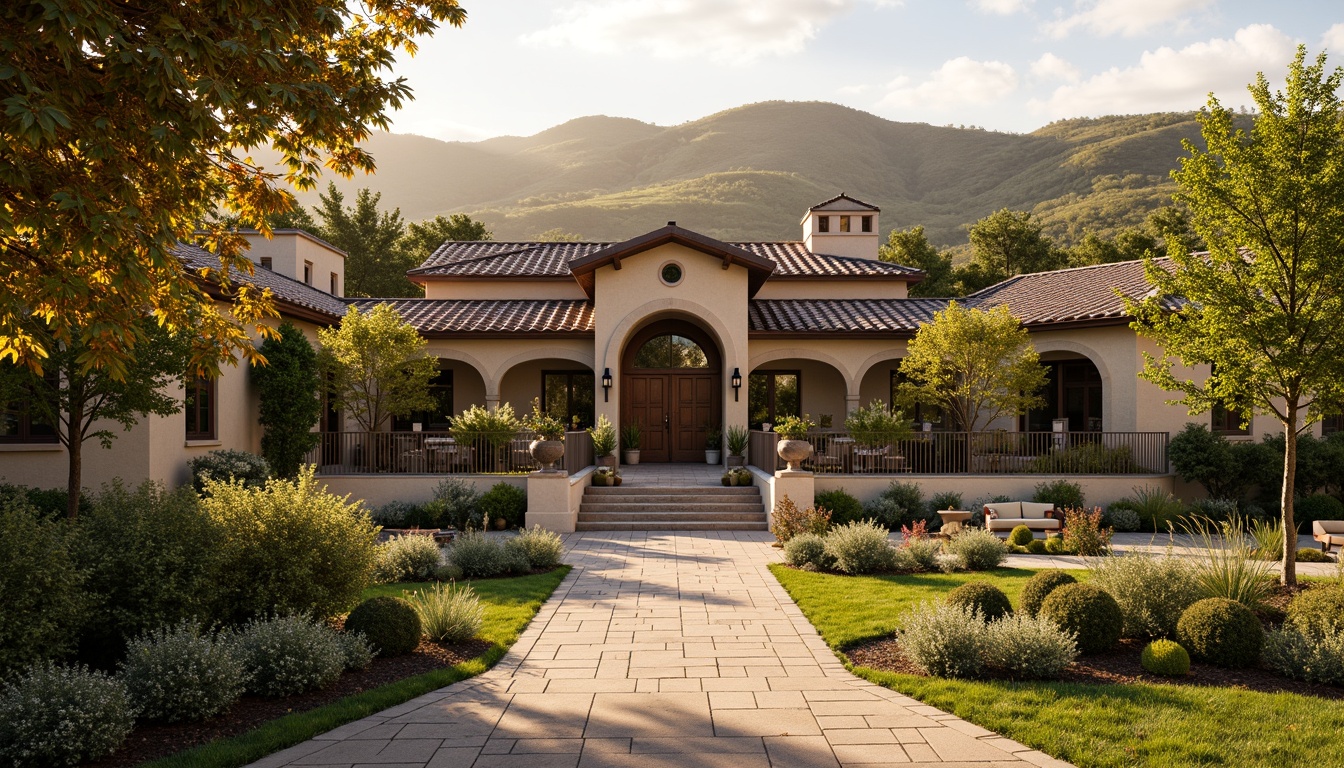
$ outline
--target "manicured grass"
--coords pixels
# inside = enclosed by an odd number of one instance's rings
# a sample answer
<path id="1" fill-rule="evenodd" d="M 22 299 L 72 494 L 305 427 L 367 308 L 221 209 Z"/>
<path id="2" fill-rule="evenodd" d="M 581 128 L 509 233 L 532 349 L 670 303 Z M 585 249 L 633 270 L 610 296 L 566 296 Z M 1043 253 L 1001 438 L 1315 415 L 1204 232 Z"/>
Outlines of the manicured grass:
<path id="1" fill-rule="evenodd" d="M 1273 694 L 1225 688 L 1142 684 L 1102 685 L 1067 683 L 945 680 L 853 667 L 854 673 L 1081 767 L 1222 765 L 1233 766 L 1344 765 L 1338 735 L 1344 728 L 1344 706 L 1339 701 L 1285 693 Z M 892 633 L 902 612 L 920 602 L 939 598 L 953 587 L 974 580 L 990 581 L 1005 591 L 1016 604 L 1022 585 L 1035 571 L 1008 568 L 985 573 L 890 576 L 856 578 L 807 572 L 771 565 L 778 579 L 833 649 Z M 1087 571 L 1069 571 L 1082 580 Z"/>
<path id="2" fill-rule="evenodd" d="M 407 701 L 415 697 L 484 672 L 501 658 L 571 568 L 564 566 L 548 573 L 521 577 L 469 582 L 477 592 L 485 609 L 483 627 L 478 637 L 492 643 L 491 648 L 481 655 L 452 667 L 415 676 L 346 698 L 310 711 L 288 715 L 239 736 L 211 743 L 146 764 L 151 768 L 236 768 L 339 726 Z M 381 595 L 401 596 L 404 592 L 431 586 L 427 584 L 402 583 L 374 586 L 364 592 L 365 598 Z"/>

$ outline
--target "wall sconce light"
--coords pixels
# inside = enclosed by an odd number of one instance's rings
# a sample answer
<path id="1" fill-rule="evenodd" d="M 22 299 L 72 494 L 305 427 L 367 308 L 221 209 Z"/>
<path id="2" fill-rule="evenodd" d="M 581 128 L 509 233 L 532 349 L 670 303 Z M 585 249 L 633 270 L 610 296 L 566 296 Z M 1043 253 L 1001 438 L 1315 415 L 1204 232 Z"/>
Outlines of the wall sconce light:
<path id="1" fill-rule="evenodd" d="M 739 392 L 742 385 L 742 377 L 740 373 L 740 369 L 735 367 L 731 379 L 731 385 L 734 390 L 734 399 L 736 403 L 739 399 Z"/>
<path id="2" fill-rule="evenodd" d="M 609 402 L 609 391 L 613 384 L 613 380 L 610 368 L 605 368 L 602 378 L 602 386 L 604 390 L 604 402 Z"/>

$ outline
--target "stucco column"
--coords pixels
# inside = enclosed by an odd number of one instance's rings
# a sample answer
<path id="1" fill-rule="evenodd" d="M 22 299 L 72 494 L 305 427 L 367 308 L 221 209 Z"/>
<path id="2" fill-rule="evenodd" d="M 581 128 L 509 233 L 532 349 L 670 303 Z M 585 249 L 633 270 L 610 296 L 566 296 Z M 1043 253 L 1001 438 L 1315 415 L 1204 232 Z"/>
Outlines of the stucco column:
<path id="1" fill-rule="evenodd" d="M 576 524 L 576 510 L 571 510 L 570 497 L 570 478 L 565 471 L 557 472 L 533 472 L 527 476 L 527 504 L 526 521 L 529 527 L 539 525 L 545 529 L 559 533 L 575 532 Z"/>
<path id="2" fill-rule="evenodd" d="M 814 473 L 805 470 L 791 471 L 786 469 L 777 471 L 774 476 L 772 497 L 770 507 L 767 511 L 767 525 L 773 525 L 774 506 L 787 495 L 798 509 L 803 510 L 814 506 Z"/>
<path id="3" fill-rule="evenodd" d="M 846 394 L 845 403 L 846 401 L 846 415 L 857 410 L 862 406 L 861 401 L 861 395 L 856 392 L 854 393 Z"/>

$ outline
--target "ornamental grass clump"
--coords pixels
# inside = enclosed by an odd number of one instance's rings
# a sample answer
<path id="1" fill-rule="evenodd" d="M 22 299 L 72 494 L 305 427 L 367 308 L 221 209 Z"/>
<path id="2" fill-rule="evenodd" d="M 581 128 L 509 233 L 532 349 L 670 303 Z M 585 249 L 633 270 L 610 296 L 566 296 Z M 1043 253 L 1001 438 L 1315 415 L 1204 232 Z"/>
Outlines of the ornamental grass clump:
<path id="1" fill-rule="evenodd" d="M 994 621 L 1012 614 L 1012 606 L 1007 596 L 997 587 L 987 582 L 968 582 L 952 590 L 946 597 L 946 602 L 951 605 L 961 605 L 976 612 L 986 622 Z"/>
<path id="2" fill-rule="evenodd" d="M 1272 573 L 1273 563 L 1254 559 L 1245 517 L 1234 515 L 1220 525 L 1204 518 L 1188 519 L 1183 528 L 1192 539 L 1199 556 L 1193 559 L 1196 579 L 1205 597 L 1218 597 L 1235 601 L 1253 609 L 1262 604 L 1273 591 L 1275 583 Z"/>
<path id="3" fill-rule="evenodd" d="M 1222 667 L 1237 668 L 1254 666 L 1260 658 L 1264 640 L 1264 631 L 1259 621 L 1249 608 L 1233 600 L 1215 597 L 1201 600 L 1190 606 L 1182 615 L 1177 626 L 1177 640 L 1196 659 Z"/>
<path id="4" fill-rule="evenodd" d="M 323 622 L 304 615 L 289 615 L 254 619 L 242 628 L 232 643 L 235 654 L 241 660 L 247 675 L 247 692 L 273 697 L 286 696 L 326 687 L 337 680 L 345 667 L 345 652 L 335 630 Z"/>
<path id="5" fill-rule="evenodd" d="M 82 666 L 58 666 L 48 663 L 30 668 L 6 685 L 0 693 L 0 761 L 11 766 L 71 766 L 109 754 L 122 744 L 134 727 L 135 712 L 125 685 L 121 680 Z"/>
<path id="6" fill-rule="evenodd" d="M 1166 676 L 1186 676 L 1189 672 L 1191 663 L 1190 656 L 1184 648 L 1173 640 L 1159 639 L 1150 642 L 1142 649 L 1140 662 L 1143 668 L 1151 673 Z"/>
<path id="7" fill-rule="evenodd" d="M 1119 604 L 1124 615 L 1124 636 L 1132 638 L 1162 638 L 1174 636 L 1179 619 L 1187 608 L 1202 597 L 1193 566 L 1186 559 L 1136 552 L 1124 555 L 1098 558 L 1089 561 L 1091 576 L 1089 582 L 1107 591 Z"/>
<path id="8" fill-rule="evenodd" d="M 559 565 L 563 551 L 563 541 L 557 533 L 545 529 L 535 524 L 532 528 L 521 530 L 518 535 L 506 542 L 506 547 L 515 547 L 524 553 L 532 570 L 549 570 Z"/>
<path id="9" fill-rule="evenodd" d="M 958 559 L 960 565 L 967 570 L 972 571 L 992 570 L 1002 563 L 1007 554 L 1006 546 L 996 535 L 984 529 L 978 528 L 966 528 L 952 537 L 946 544 L 946 550 Z"/>
<path id="10" fill-rule="evenodd" d="M 475 591 L 470 586 L 439 583 L 429 589 L 416 591 L 408 597 L 408 601 L 418 616 L 425 634 L 434 641 L 446 644 L 457 644 L 469 640 L 479 632 L 483 623 L 484 609 Z"/>
<path id="11" fill-rule="evenodd" d="M 448 552 L 448 561 L 459 568 L 465 578 L 487 578 L 497 576 L 505 572 L 508 566 L 502 546 L 498 541 L 479 532 L 469 532 L 457 538 Z"/>
<path id="12" fill-rule="evenodd" d="M 913 664 L 928 675 L 949 678 L 970 678 L 979 674 L 985 666 L 986 626 L 981 617 L 968 606 L 943 603 L 925 603 L 906 613 L 902 620 L 899 636 L 900 647 L 905 657 Z"/>
<path id="13" fill-rule="evenodd" d="M 1067 572 L 1056 569 L 1038 571 L 1023 586 L 1020 597 L 1020 611 L 1026 615 L 1034 617 L 1038 615 L 1042 604 L 1051 592 L 1062 585 L 1077 583 L 1076 578 Z"/>
<path id="14" fill-rule="evenodd" d="M 984 658 L 987 666 L 1003 671 L 1015 679 L 1047 679 L 1058 678 L 1068 666 L 1076 660 L 1079 652 L 1074 637 L 1049 620 L 1018 614 L 1009 614 L 987 624 L 984 639 Z"/>
<path id="15" fill-rule="evenodd" d="M 235 654 L 231 644 L 210 632 L 203 632 L 198 625 L 185 622 L 148 633 L 131 641 L 121 668 L 121 675 L 136 710 L 142 719 L 170 722 L 203 720 L 225 710 L 241 697 L 247 679 L 243 664 Z"/>
<path id="16" fill-rule="evenodd" d="M 389 596 L 377 596 L 364 601 L 347 616 L 345 623 L 345 632 L 362 634 L 378 656 L 385 657 L 404 655 L 414 651 L 419 644 L 423 631 L 423 626 L 418 613 L 409 602 L 401 598 Z"/>
<path id="17" fill-rule="evenodd" d="M 786 493 L 775 505 L 770 531 L 781 545 L 800 533 L 808 532 L 820 535 L 825 534 L 830 525 L 831 513 L 824 508 L 810 507 L 805 510 L 800 510 Z"/>
<path id="18" fill-rule="evenodd" d="M 1117 602 L 1106 591 L 1094 585 L 1082 583 L 1062 585 L 1053 590 L 1043 602 L 1039 615 L 1057 625 L 1063 630 L 1075 636 L 1081 653 L 1092 654 L 1109 650 L 1119 641 L 1123 628 L 1123 614 Z"/>
<path id="19" fill-rule="evenodd" d="M 886 528 L 872 521 L 861 521 L 834 528 L 825 536 L 825 552 L 834 562 L 834 568 L 846 574 L 855 575 L 892 571 L 896 565 L 895 550 L 888 544 Z"/>
<path id="20" fill-rule="evenodd" d="M 430 535 L 402 535 L 393 537 L 378 546 L 374 577 L 377 582 L 384 583 L 423 581 L 431 578 L 435 570 L 440 564 L 440 547 Z"/>

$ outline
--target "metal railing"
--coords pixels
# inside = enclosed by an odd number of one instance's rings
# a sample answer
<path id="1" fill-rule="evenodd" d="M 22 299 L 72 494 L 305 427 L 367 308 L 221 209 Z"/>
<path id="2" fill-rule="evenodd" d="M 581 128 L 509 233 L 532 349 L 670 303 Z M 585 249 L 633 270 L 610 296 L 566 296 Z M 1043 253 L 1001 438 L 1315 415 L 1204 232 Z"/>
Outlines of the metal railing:
<path id="1" fill-rule="evenodd" d="M 535 433 L 523 429 L 517 433 L 455 437 L 448 432 L 324 432 L 318 445 L 307 454 L 305 461 L 316 465 L 318 475 L 384 474 L 524 474 L 540 468 L 529 450 Z M 574 472 L 592 463 L 591 439 L 586 432 L 566 432 L 566 453 L 561 463 L 566 470 Z"/>
<path id="2" fill-rule="evenodd" d="M 808 436 L 815 452 L 803 465 L 805 469 L 826 474 L 1036 474 L 1069 475 L 1090 474 L 1113 475 L 1165 474 L 1168 470 L 1169 433 L 1163 432 L 918 432 L 902 439 L 886 439 L 872 435 L 853 435 L 839 431 L 815 431 Z M 774 434 L 753 430 L 751 440 L 751 463 L 769 472 L 784 466 L 774 454 Z"/>

